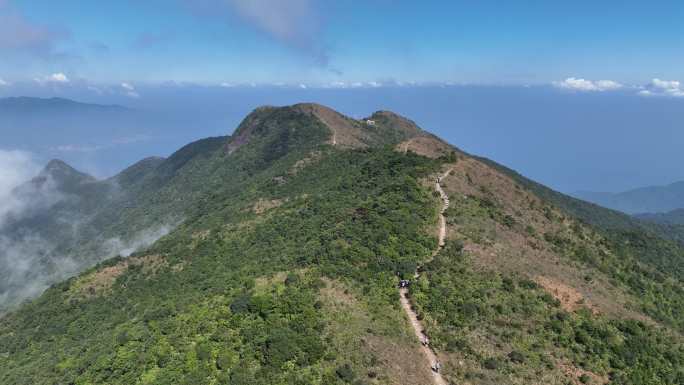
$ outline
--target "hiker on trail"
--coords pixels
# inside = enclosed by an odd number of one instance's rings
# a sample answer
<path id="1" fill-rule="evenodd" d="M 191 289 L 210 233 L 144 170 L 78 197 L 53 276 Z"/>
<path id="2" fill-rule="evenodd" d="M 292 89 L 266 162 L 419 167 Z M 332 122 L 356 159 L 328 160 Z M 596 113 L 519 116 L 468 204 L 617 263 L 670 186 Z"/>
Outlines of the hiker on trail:
<path id="1" fill-rule="evenodd" d="M 423 346 L 427 347 L 429 344 L 429 338 L 427 336 L 423 336 L 422 341 L 421 341 L 423 345 Z"/>
<path id="2" fill-rule="evenodd" d="M 441 363 L 438 361 L 432 365 L 432 370 L 438 374 L 441 368 Z"/>

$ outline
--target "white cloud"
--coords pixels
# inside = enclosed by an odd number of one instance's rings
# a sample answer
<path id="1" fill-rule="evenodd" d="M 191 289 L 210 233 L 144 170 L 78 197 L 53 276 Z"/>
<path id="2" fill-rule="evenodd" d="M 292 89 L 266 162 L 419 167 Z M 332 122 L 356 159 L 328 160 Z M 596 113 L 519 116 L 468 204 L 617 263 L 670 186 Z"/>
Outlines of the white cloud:
<path id="1" fill-rule="evenodd" d="M 335 81 L 328 84 L 329 89 L 330 88 L 346 88 L 348 84 L 342 81 Z"/>
<path id="2" fill-rule="evenodd" d="M 581 78 L 569 77 L 562 81 L 552 83 L 557 87 L 565 89 L 578 91 L 599 92 L 615 90 L 623 88 L 623 85 L 613 80 L 604 80 L 592 81 Z"/>
<path id="3" fill-rule="evenodd" d="M 58 41 L 68 37 L 68 31 L 62 30 L 53 30 L 52 28 L 32 22 L 24 16 L 22 12 L 8 0 L 0 0 L 0 55 L 4 59 L 12 57 L 23 57 L 27 54 L 31 55 L 33 58 L 54 59 L 60 54 L 55 50 L 55 46 Z"/>
<path id="4" fill-rule="evenodd" d="M 3 79 L 1 77 L 0 80 L 0 87 L 7 86 L 9 85 L 9 83 Z"/>
<path id="5" fill-rule="evenodd" d="M 103 91 L 99 88 L 95 86 L 89 85 L 85 88 L 88 90 L 98 94 L 101 95 L 103 94 Z"/>
<path id="6" fill-rule="evenodd" d="M 318 14 L 315 0 L 219 0 L 220 3 L 229 4 L 243 19 L 277 40 L 314 58 L 319 64 L 327 65 L 328 58 L 320 40 L 322 23 L 322 16 Z"/>
<path id="7" fill-rule="evenodd" d="M 150 228 L 142 231 L 130 239 L 124 240 L 118 237 L 106 240 L 102 246 L 105 251 L 106 249 L 106 254 L 111 256 L 118 255 L 125 257 L 129 256 L 136 251 L 147 248 L 159 239 L 168 234 L 177 224 L 171 225 L 162 225 L 157 228 Z"/>
<path id="8" fill-rule="evenodd" d="M 54 73 L 50 75 L 40 78 L 35 78 L 34 81 L 40 84 L 47 84 L 51 83 L 56 84 L 65 84 L 70 83 L 70 79 L 63 73 L 59 72 L 61 73 Z"/>
<path id="9" fill-rule="evenodd" d="M 619 89 L 623 87 L 623 85 L 617 82 L 610 80 L 600 80 L 596 82 L 595 83 L 599 90 L 614 90 Z"/>
<path id="10" fill-rule="evenodd" d="M 120 84 L 121 88 L 123 88 L 124 92 L 125 95 L 132 98 L 136 98 L 136 99 L 140 97 L 140 95 L 136 90 L 135 86 L 129 83 L 125 82 L 124 82 Z"/>
<path id="11" fill-rule="evenodd" d="M 0 224 L 1 226 L 4 216 L 17 210 L 19 203 L 13 193 L 14 189 L 36 175 L 40 169 L 31 154 L 21 151 L 14 150 L 10 151 L 0 150 Z"/>
<path id="12" fill-rule="evenodd" d="M 67 144 L 64 145 L 59 145 L 52 148 L 52 150 L 60 152 L 74 152 L 83 153 L 96 152 L 107 147 L 100 145 L 87 145 Z"/>
<path id="13" fill-rule="evenodd" d="M 70 82 L 70 79 L 63 73 L 54 73 L 48 77 L 48 81 L 54 82 L 57 83 L 66 83 Z"/>
<path id="14" fill-rule="evenodd" d="M 643 89 L 638 93 L 643 96 L 657 96 L 680 97 L 684 97 L 684 91 L 680 82 L 675 80 L 662 80 L 655 77 L 650 83 L 643 87 Z"/>
<path id="15" fill-rule="evenodd" d="M 4 224 L 10 217 L 20 215 L 26 211 L 35 209 L 39 207 L 49 207 L 62 197 L 54 191 L 54 185 L 51 179 L 47 179 L 40 187 L 25 184 L 39 174 L 41 167 L 31 153 L 17 150 L 0 150 L 0 235 L 1 237 Z M 16 189 L 23 185 L 21 193 L 17 193 Z M 3 251 L 0 247 L 0 257 Z M 0 272 L 3 267 L 0 263 Z"/>
<path id="16" fill-rule="evenodd" d="M 681 82 L 672 80 L 672 81 L 663 80 L 656 78 L 654 78 L 651 83 L 651 85 L 655 88 L 666 90 L 675 89 L 679 89 L 680 87 L 680 83 Z"/>

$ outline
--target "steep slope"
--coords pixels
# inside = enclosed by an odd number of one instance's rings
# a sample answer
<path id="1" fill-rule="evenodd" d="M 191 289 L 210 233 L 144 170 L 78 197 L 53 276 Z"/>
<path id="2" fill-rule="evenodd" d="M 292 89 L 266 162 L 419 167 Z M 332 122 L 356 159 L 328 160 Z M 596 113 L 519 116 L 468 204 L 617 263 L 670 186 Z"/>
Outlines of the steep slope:
<path id="1" fill-rule="evenodd" d="M 643 236 L 639 247 L 617 243 L 607 235 L 611 230 L 582 222 L 552 200 L 488 162 L 466 154 L 419 129 L 411 121 L 383 111 L 359 122 L 315 104 L 261 108 L 250 114 L 230 138 L 199 142 L 153 167 L 140 166 L 143 176 L 133 178 L 138 198 L 111 207 L 122 218 L 144 217 L 144 224 L 165 213 L 183 216 L 175 229 L 148 248 L 125 258 L 113 258 L 47 290 L 42 296 L 0 319 L 0 383 L 181 384 L 400 384 L 468 383 L 564 384 L 568 383 L 677 384 L 684 380 L 681 316 L 684 300 L 681 276 L 641 254 L 657 241 L 672 247 L 672 259 L 682 251 L 677 245 Z M 419 323 L 443 369 L 439 377 L 431 373 L 415 331 L 409 320 Z M 413 280 L 407 292 L 396 289 L 400 279 Z M 441 227 L 442 189 L 449 198 Z M 444 237 L 447 243 L 435 253 Z"/>
<path id="2" fill-rule="evenodd" d="M 447 216 L 449 245 L 426 265 L 418 284 L 411 287 L 411 293 L 434 346 L 440 351 L 446 377 L 450 382 L 545 384 L 587 381 L 594 383 L 649 383 L 649 378 L 657 378 L 662 383 L 678 383 L 684 374 L 678 370 L 681 360 L 681 321 L 683 287 L 680 275 L 656 271 L 626 247 L 617 245 L 604 235 L 543 200 L 505 174 L 473 157 L 458 161 L 451 174 L 443 182 L 451 203 Z M 679 352 L 679 357 L 670 362 L 669 351 Z M 665 328 L 654 327 L 659 321 Z M 662 342 L 671 337 L 673 342 Z"/>

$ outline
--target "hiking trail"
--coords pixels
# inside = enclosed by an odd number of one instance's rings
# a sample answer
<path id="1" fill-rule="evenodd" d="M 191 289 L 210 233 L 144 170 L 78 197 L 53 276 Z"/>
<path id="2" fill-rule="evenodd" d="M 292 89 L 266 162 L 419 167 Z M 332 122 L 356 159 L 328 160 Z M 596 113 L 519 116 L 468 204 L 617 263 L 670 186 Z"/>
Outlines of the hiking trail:
<path id="1" fill-rule="evenodd" d="M 432 366 L 439 361 L 435 353 L 429 346 L 422 343 L 427 337 L 423 332 L 423 328 L 415 312 L 412 308 L 408 298 L 408 288 L 405 287 L 400 289 L 400 299 L 402 307 L 407 315 L 416 336 L 421 343 L 421 350 L 429 364 L 433 379 L 434 385 L 448 385 L 439 371 L 432 370 Z M 432 253 L 432 258 L 444 247 L 446 238 L 446 219 L 444 215 L 449 206 L 449 200 L 447 195 L 441 185 L 442 180 L 451 173 L 452 169 L 450 169 L 436 179 L 435 186 L 436 190 L 439 192 L 442 203 L 439 215 L 439 226 L 438 245 L 437 249 Z M 416 271 L 415 278 L 419 277 Z"/>

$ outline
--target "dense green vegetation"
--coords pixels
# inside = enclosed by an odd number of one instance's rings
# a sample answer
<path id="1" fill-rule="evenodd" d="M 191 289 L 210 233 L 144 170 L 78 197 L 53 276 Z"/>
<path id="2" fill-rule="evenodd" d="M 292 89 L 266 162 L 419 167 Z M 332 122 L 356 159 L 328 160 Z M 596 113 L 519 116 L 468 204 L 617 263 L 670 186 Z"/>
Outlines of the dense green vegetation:
<path id="1" fill-rule="evenodd" d="M 536 382 L 539 370 L 547 370 L 566 360 L 583 369 L 601 375 L 607 375 L 613 384 L 679 384 L 684 382 L 684 350 L 679 337 L 673 337 L 666 332 L 638 321 L 610 319 L 594 315 L 587 309 L 572 313 L 562 310 L 558 301 L 531 281 L 518 277 L 474 270 L 467 255 L 458 243 L 451 242 L 434 260 L 425 266 L 425 273 L 411 289 L 411 294 L 427 324 L 436 326 L 428 331 L 439 350 L 462 353 L 466 359 L 475 362 L 476 366 L 466 370 L 452 370 L 447 374 L 457 380 L 478 378 L 485 383 L 503 383 L 508 376 Z M 488 353 L 493 347 L 495 354 Z"/>
<path id="2" fill-rule="evenodd" d="M 281 159 L 252 178 L 237 195 L 216 193 L 183 225 L 147 253 L 164 255 L 164 265 L 151 271 L 143 266 L 129 266 L 105 292 L 81 292 L 82 280 L 72 279 L 51 289 L 39 299 L 2 320 L 0 328 L 0 381 L 4 384 L 100 383 L 113 384 L 189 384 L 212 383 L 250 384 L 329 384 L 361 381 L 360 362 L 347 362 L 321 336 L 322 324 L 317 295 L 321 276 L 337 277 L 363 288 L 368 302 L 396 307 L 397 299 L 393 275 L 398 270 L 408 271 L 429 254 L 436 241 L 423 232 L 435 219 L 434 200 L 417 180 L 435 169 L 437 163 L 414 155 L 404 156 L 387 149 L 333 153 L 285 183 L 274 182 L 272 177 L 291 165 L 290 159 Z M 259 216 L 244 209 L 265 193 L 267 198 L 287 200 L 283 205 Z M 302 271 L 265 285 L 254 279 L 281 271 Z M 86 272 L 86 276 L 123 262 L 117 258 Z M 207 230 L 205 238 L 196 235 Z"/>
<path id="3" fill-rule="evenodd" d="M 396 285 L 398 276 L 411 277 L 418 266 L 428 261 L 437 244 L 434 235 L 439 195 L 424 185 L 447 163 L 457 161 L 455 154 L 436 160 L 393 150 L 398 143 L 414 133 L 415 127 L 391 113 L 375 113 L 376 126 L 353 123 L 367 131 L 358 141 L 371 148 L 342 151 L 326 144 L 331 132 L 320 120 L 299 107 L 263 108 L 254 111 L 231 137 L 208 138 L 186 146 L 167 159 L 149 158 L 107 181 L 77 183 L 73 192 L 100 209 L 89 212 L 88 232 L 63 244 L 93 263 L 98 244 L 112 236 L 126 238 L 155 225 L 173 223 L 176 229 L 146 250 L 131 257 L 110 259 L 48 290 L 44 295 L 0 319 L 0 384 L 372 384 L 394 383 L 383 377 L 383 365 L 365 345 L 365 338 L 406 338 Z M 515 180 L 547 201 L 595 226 L 605 236 L 586 237 L 587 227 L 571 226 L 560 231 L 539 231 L 504 211 L 492 194 L 453 200 L 447 215 L 448 224 L 460 226 L 468 239 L 484 242 L 492 237 L 482 231 L 494 223 L 549 245 L 557 255 L 612 279 L 615 286 L 634 295 L 642 311 L 662 323 L 664 327 L 594 315 L 588 309 L 569 313 L 535 283 L 520 276 L 475 269 L 459 242 L 452 242 L 424 267 L 424 272 L 410 293 L 437 350 L 467 360 L 466 366 L 445 365 L 445 374 L 456 382 L 507 383 L 512 378 L 528 383 L 562 375 L 560 366 L 579 368 L 582 382 L 591 382 L 595 376 L 605 376 L 617 384 L 676 384 L 684 382 L 683 322 L 682 249 L 614 212 L 600 211 L 519 177 Z M 347 308 L 331 308 L 324 295 L 333 283 L 337 288 Z M 362 309 L 369 314 L 343 314 L 348 309 Z M 58 206 L 63 213 L 80 207 Z"/>

